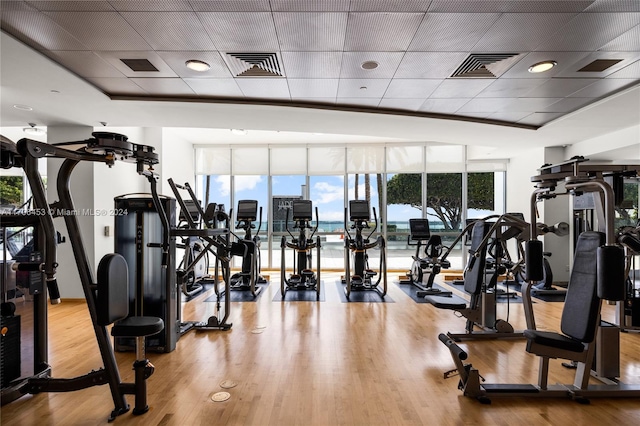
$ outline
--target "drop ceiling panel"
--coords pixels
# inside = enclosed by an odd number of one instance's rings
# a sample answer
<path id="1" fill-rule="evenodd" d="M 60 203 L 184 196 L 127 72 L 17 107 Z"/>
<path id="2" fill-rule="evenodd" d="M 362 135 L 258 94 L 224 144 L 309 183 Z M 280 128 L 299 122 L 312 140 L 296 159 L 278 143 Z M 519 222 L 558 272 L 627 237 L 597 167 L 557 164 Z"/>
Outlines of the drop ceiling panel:
<path id="1" fill-rule="evenodd" d="M 631 87 L 638 82 L 634 79 L 605 79 L 603 80 L 599 80 L 587 87 L 570 95 L 572 97 L 589 97 L 598 98 L 606 96 L 609 94 L 627 87 Z"/>
<path id="2" fill-rule="evenodd" d="M 476 98 L 472 99 L 459 109 L 458 112 L 466 114 L 469 113 L 494 113 L 498 111 L 503 107 L 506 102 L 510 102 L 511 101 L 503 98 Z"/>
<path id="3" fill-rule="evenodd" d="M 132 78 L 130 80 L 148 92 L 160 95 L 179 95 L 192 96 L 196 94 L 182 79 L 178 78 Z"/>
<path id="4" fill-rule="evenodd" d="M 393 79 L 390 83 L 385 93 L 385 98 L 420 98 L 424 99 L 430 96 L 437 87 L 441 84 L 443 80 L 437 79 Z"/>
<path id="5" fill-rule="evenodd" d="M 536 87 L 528 92 L 524 97 L 538 97 L 542 98 L 549 97 L 566 97 L 598 81 L 597 79 L 583 78 L 584 79 L 576 78 L 554 78 Z"/>
<path id="6" fill-rule="evenodd" d="M 498 113 L 493 113 L 487 116 L 488 119 L 505 121 L 508 122 L 516 122 L 524 118 L 530 114 L 526 112 L 496 112 Z"/>
<path id="7" fill-rule="evenodd" d="M 522 119 L 518 121 L 518 123 L 532 125 L 540 125 L 544 124 L 561 117 L 564 113 L 545 113 L 541 112 L 539 113 L 533 113 Z"/>
<path id="8" fill-rule="evenodd" d="M 566 25 L 559 30 L 551 33 L 552 35 L 544 42 L 538 46 L 538 50 L 565 51 L 574 51 L 578 50 L 587 51 L 595 50 L 605 45 L 635 26 L 640 22 L 640 13 L 627 13 L 623 14 L 603 13 L 584 13 L 576 16 Z"/>
<path id="9" fill-rule="evenodd" d="M 424 15 L 419 13 L 350 13 L 347 28 L 344 51 L 403 51 L 407 49 Z"/>
<path id="10" fill-rule="evenodd" d="M 426 15 L 419 27 L 408 49 L 410 51 L 471 51 L 475 45 L 497 19 L 500 15 L 496 13 L 479 13 L 475 14 L 463 13 L 431 13 Z M 459 30 L 464 27 L 464 31 Z"/>
<path id="11" fill-rule="evenodd" d="M 470 98 L 432 99 L 430 98 L 425 101 L 419 110 L 425 112 L 440 113 L 453 114 L 458 110 L 470 100 Z"/>
<path id="12" fill-rule="evenodd" d="M 269 0 L 221 0 L 213 1 L 197 0 L 189 2 L 195 11 L 211 12 L 215 12 L 219 11 L 224 12 L 261 12 L 270 11 Z"/>
<path id="13" fill-rule="evenodd" d="M 123 78 L 126 76 L 113 66 L 91 51 L 55 51 L 50 53 L 53 59 L 65 65 L 65 67 L 82 77 L 86 78 L 91 77 L 116 77 Z"/>
<path id="14" fill-rule="evenodd" d="M 177 75 L 162 59 L 158 54 L 152 51 L 99 51 L 95 53 L 109 63 L 121 72 L 128 77 L 143 77 L 147 78 L 160 77 L 177 77 Z M 149 71 L 138 72 L 134 71 L 122 62 L 121 59 L 146 59 L 159 70 L 155 72 Z"/>
<path id="15" fill-rule="evenodd" d="M 549 14 L 545 13 L 536 14 L 530 13 L 508 13 L 502 15 L 472 49 L 476 52 L 510 52 L 517 53 L 537 49 L 540 44 L 573 18 L 576 14 L 568 13 Z"/>
<path id="16" fill-rule="evenodd" d="M 338 103 L 342 102 L 341 98 L 382 98 L 389 84 L 390 79 L 340 79 L 337 98 Z"/>
<path id="17" fill-rule="evenodd" d="M 530 79 L 551 78 L 568 69 L 580 69 L 574 66 L 575 63 L 584 58 L 590 53 L 586 52 L 548 52 L 543 51 L 539 52 L 532 52 L 528 54 L 521 59 L 502 75 L 502 79 Z M 537 63 L 549 60 L 557 61 L 557 66 L 543 73 L 531 73 L 527 71 L 529 67 Z"/>
<path id="18" fill-rule="evenodd" d="M 121 12 L 124 18 L 149 44 L 155 50 L 212 50 L 216 48 L 204 29 L 195 12 Z"/>
<path id="19" fill-rule="evenodd" d="M 286 76 L 290 78 L 338 78 L 340 75 L 342 56 L 342 52 L 282 52 L 282 57 Z"/>
<path id="20" fill-rule="evenodd" d="M 242 97 L 243 95 L 234 78 L 184 78 L 185 83 L 198 95 L 222 97 Z"/>
<path id="21" fill-rule="evenodd" d="M 593 102 L 594 102 L 594 98 L 566 98 L 554 103 L 543 110 L 537 112 L 553 112 L 568 113 L 579 109 Z"/>
<path id="22" fill-rule="evenodd" d="M 335 98 L 337 95 L 339 79 L 293 79 L 289 78 L 288 82 L 290 93 L 292 98 L 315 98 L 328 97 Z"/>
<path id="23" fill-rule="evenodd" d="M 499 98 L 522 97 L 526 93 L 548 81 L 548 79 L 540 78 L 532 78 L 528 79 L 498 79 L 494 81 L 486 88 L 478 94 L 478 98 Z"/>
<path id="24" fill-rule="evenodd" d="M 620 78 L 633 79 L 640 80 L 640 61 L 637 61 L 608 76 L 610 78 Z"/>
<path id="25" fill-rule="evenodd" d="M 66 31 L 48 17 L 38 12 L 31 12 L 7 10 L 3 10 L 0 16 L 3 30 L 19 35 L 18 39 L 39 50 L 90 50 L 86 46 L 70 33 Z"/>
<path id="26" fill-rule="evenodd" d="M 146 42 L 124 19 L 118 12 L 47 12 L 47 15 L 67 31 L 78 39 L 82 40 L 83 44 L 93 50 L 151 50 L 151 48 Z"/>
<path id="27" fill-rule="evenodd" d="M 586 12 L 640 12 L 640 2 L 633 0 L 595 0 L 592 4 L 585 9 Z"/>
<path id="28" fill-rule="evenodd" d="M 271 0 L 270 4 L 273 11 L 324 11 L 345 12 L 349 11 L 350 0 Z"/>
<path id="29" fill-rule="evenodd" d="M 295 12 L 293 13 L 274 13 L 273 16 L 281 50 L 286 51 L 342 51 L 344 44 L 348 13 L 312 12 L 303 13 Z"/>
<path id="30" fill-rule="evenodd" d="M 451 74 L 467 56 L 467 52 L 407 52 L 404 56 L 400 64 L 396 73 L 395 78 L 422 78 L 441 79 L 448 78 Z"/>
<path id="31" fill-rule="evenodd" d="M 636 26 L 625 32 L 600 48 L 599 51 L 638 51 L 640 42 L 640 24 Z"/>
<path id="32" fill-rule="evenodd" d="M 350 11 L 367 12 L 426 12 L 431 4 L 431 0 L 404 0 L 400 1 L 396 0 L 351 0 Z"/>
<path id="33" fill-rule="evenodd" d="M 379 108 L 386 108 L 402 110 L 417 111 L 421 106 L 425 100 L 424 98 L 403 98 L 399 99 L 393 98 L 383 98 L 378 105 Z"/>
<path id="34" fill-rule="evenodd" d="M 529 112 L 533 113 L 544 109 L 556 102 L 562 99 L 558 97 L 556 98 L 521 98 L 509 100 L 505 100 L 504 104 L 498 108 L 497 112 Z"/>
<path id="35" fill-rule="evenodd" d="M 180 77 L 203 78 L 225 77 L 228 78 L 233 77 L 219 52 L 215 51 L 158 51 L 156 52 L 171 69 Z M 193 59 L 200 60 L 209 64 L 211 68 L 207 71 L 201 72 L 192 70 L 186 67 L 185 62 Z"/>
<path id="36" fill-rule="evenodd" d="M 2 2 L 2 14 L 9 12 L 24 11 L 31 12 L 35 12 L 36 10 L 34 7 L 23 1 L 11 1 L 7 0 Z"/>
<path id="37" fill-rule="evenodd" d="M 396 72 L 404 53 L 400 52 L 344 52 L 343 54 L 340 78 L 392 78 Z M 373 61 L 378 63 L 378 67 L 374 69 L 363 69 L 361 65 L 367 61 Z"/>
<path id="38" fill-rule="evenodd" d="M 541 13 L 564 12 L 579 12 L 591 4 L 593 0 L 529 0 L 522 1 L 515 0 L 491 0 L 487 1 L 469 0 L 434 0 L 429 9 L 430 12 L 446 12 L 479 13 L 493 11 L 508 13 L 526 13 L 537 12 Z"/>
<path id="39" fill-rule="evenodd" d="M 206 30 L 217 48 L 222 51 L 253 52 L 269 52 L 278 50 L 278 41 L 271 13 L 259 12 L 247 13 L 225 12 L 200 12 L 198 15 Z"/>
<path id="40" fill-rule="evenodd" d="M 123 11 L 185 11 L 189 12 L 194 10 L 188 0 L 174 0 L 170 1 L 164 0 L 110 0 L 109 2 L 116 10 Z"/>
<path id="41" fill-rule="evenodd" d="M 147 95 L 147 92 L 128 78 L 110 78 L 87 78 L 87 80 L 106 93 L 114 95 L 130 95 L 134 96 Z"/>
<path id="42" fill-rule="evenodd" d="M 106 1 L 28 1 L 27 3 L 41 11 L 110 11 L 112 12 L 116 10 Z"/>
<path id="43" fill-rule="evenodd" d="M 236 82 L 246 97 L 267 98 L 286 99 L 290 99 L 290 95 L 286 79 L 282 78 L 244 78 L 246 79 L 237 78 Z"/>
<path id="44" fill-rule="evenodd" d="M 493 82 L 493 79 L 447 79 L 440 84 L 430 96 L 432 98 L 453 98 L 474 97 L 476 96 Z"/>
<path id="45" fill-rule="evenodd" d="M 587 78 L 591 77 L 600 78 L 605 77 L 618 71 L 640 59 L 640 51 L 632 52 L 602 52 L 598 51 L 588 55 L 570 66 L 565 68 L 562 72 L 558 73 L 558 77 Z M 622 60 L 601 72 L 579 72 L 578 70 L 596 60 L 598 59 L 607 59 Z"/>

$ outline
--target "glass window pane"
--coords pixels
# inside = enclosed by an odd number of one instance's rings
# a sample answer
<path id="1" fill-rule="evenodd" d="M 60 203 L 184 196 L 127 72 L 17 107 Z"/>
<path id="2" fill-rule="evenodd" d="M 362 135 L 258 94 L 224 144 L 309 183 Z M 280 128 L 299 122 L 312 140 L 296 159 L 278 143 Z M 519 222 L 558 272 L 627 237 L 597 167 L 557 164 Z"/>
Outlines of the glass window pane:
<path id="1" fill-rule="evenodd" d="M 232 173 L 234 176 L 241 175 L 261 175 L 269 173 L 269 155 L 268 148 L 256 147 L 244 147 L 242 148 L 233 148 L 232 153 Z"/>
<path id="2" fill-rule="evenodd" d="M 195 148 L 195 171 L 196 175 L 227 175 L 231 173 L 231 150 L 227 147 L 223 148 L 201 147 Z"/>
<path id="3" fill-rule="evenodd" d="M 23 176 L 0 176 L 0 204 L 3 208 L 11 206 L 14 207 L 20 207 L 23 203 Z"/>
<path id="4" fill-rule="evenodd" d="M 210 203 L 222 204 L 224 206 L 224 210 L 228 213 L 231 207 L 230 200 L 231 202 L 230 185 L 231 179 L 230 175 L 210 175 L 206 176 L 200 176 L 201 182 L 199 186 L 202 188 L 202 194 L 206 194 L 207 182 L 207 177 L 209 181 L 209 196 L 203 198 L 203 205 Z"/>
<path id="5" fill-rule="evenodd" d="M 449 247 L 460 233 L 462 229 L 462 173 L 429 173 L 426 178 L 427 198 L 427 207 L 426 211 L 430 224 L 431 232 L 442 236 L 443 245 Z M 447 258 L 451 263 L 451 267 L 455 269 L 460 269 L 463 267 L 462 250 L 461 244 L 453 248 L 451 253 Z"/>
<path id="6" fill-rule="evenodd" d="M 386 148 L 386 172 L 401 172 L 405 173 L 412 172 L 420 172 L 424 171 L 424 161 L 423 146 L 390 146 Z"/>
<path id="7" fill-rule="evenodd" d="M 404 173 L 400 174 L 387 174 L 387 241 L 387 248 L 390 252 L 387 257 L 389 269 L 404 269 L 409 270 L 411 263 L 410 259 L 415 253 L 415 247 L 407 246 L 407 238 L 409 234 L 409 218 L 422 218 L 422 175 L 418 173 Z"/>
<path id="8" fill-rule="evenodd" d="M 318 216 L 319 220 L 318 233 L 321 237 L 322 244 L 321 265 L 322 268 L 331 268 L 335 269 L 344 267 L 344 242 L 343 238 L 344 228 L 344 176 L 310 176 L 310 183 L 309 194 L 314 206 L 318 208 Z"/>
<path id="9" fill-rule="evenodd" d="M 306 174 L 307 170 L 307 149 L 304 147 L 279 147 L 270 149 L 270 165 L 271 175 L 285 175 Z"/>
<path id="10" fill-rule="evenodd" d="M 345 149 L 342 147 L 310 147 L 308 150 L 308 163 L 309 175 L 328 175 L 343 174 L 345 170 Z"/>
<path id="11" fill-rule="evenodd" d="M 374 239 L 382 233 L 383 216 L 385 211 L 384 206 L 380 205 L 381 200 L 378 189 L 383 184 L 383 174 L 348 174 L 348 200 L 368 200 L 370 209 L 371 221 L 370 219 L 371 228 L 363 234 L 365 237 L 369 236 Z M 375 249 L 367 251 L 370 268 L 379 271 L 380 250 Z M 374 227 L 377 220 L 377 227 L 374 233 Z M 350 237 L 354 237 L 353 230 Z M 351 222 L 346 225 L 350 226 Z"/>
<path id="12" fill-rule="evenodd" d="M 467 216 L 470 219 L 476 219 L 485 217 L 491 215 L 504 213 L 504 172 L 493 173 L 468 173 L 467 178 L 467 205 L 468 209 Z"/>
<path id="13" fill-rule="evenodd" d="M 370 173 L 383 172 L 385 163 L 385 150 L 383 146 L 365 146 L 361 147 L 353 147 L 347 148 L 347 172 L 356 173 Z"/>
<path id="14" fill-rule="evenodd" d="M 292 176 L 273 176 L 271 180 L 272 184 L 272 210 L 271 215 L 273 230 L 271 239 L 272 243 L 272 265 L 279 267 L 281 263 L 281 257 L 282 251 L 280 243 L 283 235 L 285 235 L 290 239 L 289 235 L 286 231 L 285 226 L 285 222 L 288 216 L 288 226 L 289 230 L 292 234 L 297 235 L 297 231 L 293 229 L 293 221 L 291 209 L 293 199 L 303 199 L 306 192 L 304 185 L 306 180 L 304 175 L 294 175 Z M 291 263 L 292 249 L 285 248 L 285 260 Z M 311 225 L 315 226 L 315 214 Z M 287 267 L 294 267 L 289 263 Z M 313 256 L 316 256 L 314 251 Z"/>

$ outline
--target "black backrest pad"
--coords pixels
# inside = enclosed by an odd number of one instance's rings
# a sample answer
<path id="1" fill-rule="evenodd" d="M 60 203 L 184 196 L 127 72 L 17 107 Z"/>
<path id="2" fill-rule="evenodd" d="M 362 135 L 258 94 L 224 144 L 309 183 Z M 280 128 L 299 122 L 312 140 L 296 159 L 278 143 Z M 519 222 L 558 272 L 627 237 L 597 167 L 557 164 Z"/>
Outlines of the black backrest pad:
<path id="1" fill-rule="evenodd" d="M 105 326 L 128 316 L 129 300 L 128 268 L 126 260 L 119 254 L 107 254 L 101 260 L 98 267 L 97 276 L 97 298 L 96 302 L 97 308 L 98 325 Z"/>
<path id="2" fill-rule="evenodd" d="M 597 296 L 597 248 L 605 243 L 605 234 L 588 230 L 580 235 L 576 245 L 573 266 L 570 277 L 561 320 L 561 329 L 564 334 L 585 343 L 591 343 L 594 339 L 598 322 L 598 311 L 600 300 Z"/>
<path id="3" fill-rule="evenodd" d="M 481 220 L 477 220 L 472 228 L 471 235 L 471 242 L 469 258 L 464 278 L 464 288 L 466 293 L 473 294 L 480 294 L 482 287 L 484 276 L 484 272 L 486 261 L 487 243 L 479 250 L 481 243 L 491 225 Z"/>

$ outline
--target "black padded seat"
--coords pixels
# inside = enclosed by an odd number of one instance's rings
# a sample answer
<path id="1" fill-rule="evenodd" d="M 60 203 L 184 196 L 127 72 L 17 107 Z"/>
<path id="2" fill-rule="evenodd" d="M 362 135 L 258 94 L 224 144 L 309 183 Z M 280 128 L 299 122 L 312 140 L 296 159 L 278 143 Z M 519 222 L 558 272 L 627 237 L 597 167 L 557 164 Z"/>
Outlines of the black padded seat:
<path id="1" fill-rule="evenodd" d="M 149 336 L 158 333 L 164 329 L 164 323 L 162 318 L 141 316 L 133 316 L 125 319 L 114 324 L 111 330 L 111 335 L 115 337 L 140 337 Z"/>
<path id="2" fill-rule="evenodd" d="M 433 304 L 436 308 L 443 309 L 455 310 L 459 310 L 467 308 L 467 303 L 462 299 L 457 298 L 457 300 L 451 297 L 443 296 L 426 296 L 425 298 L 429 303 Z M 460 300 L 460 302 L 457 301 Z"/>
<path id="3" fill-rule="evenodd" d="M 528 345 L 534 343 L 546 346 L 578 353 L 584 352 L 584 345 L 580 342 L 563 335 L 553 332 L 530 330 L 524 330 L 524 335 L 528 341 Z"/>

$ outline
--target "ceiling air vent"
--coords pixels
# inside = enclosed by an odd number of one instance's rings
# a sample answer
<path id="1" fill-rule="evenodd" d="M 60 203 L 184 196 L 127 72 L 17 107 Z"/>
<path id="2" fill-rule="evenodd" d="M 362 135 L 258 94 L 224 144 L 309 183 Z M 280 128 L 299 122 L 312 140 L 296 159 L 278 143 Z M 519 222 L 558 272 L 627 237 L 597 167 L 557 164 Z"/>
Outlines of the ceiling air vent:
<path id="1" fill-rule="evenodd" d="M 601 72 L 622 61 L 622 59 L 597 59 L 577 71 L 578 72 Z"/>
<path id="2" fill-rule="evenodd" d="M 157 72 L 158 70 L 149 60 L 145 59 L 120 59 L 122 62 L 135 72 Z"/>
<path id="3" fill-rule="evenodd" d="M 225 58 L 228 66 L 235 77 L 283 77 L 284 75 L 281 69 L 280 62 L 277 53 L 227 53 Z"/>
<path id="4" fill-rule="evenodd" d="M 456 78 L 495 78 L 499 76 L 509 68 L 520 58 L 521 54 L 513 53 L 498 53 L 494 54 L 470 54 L 450 77 Z"/>

